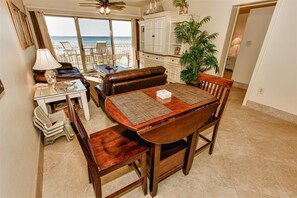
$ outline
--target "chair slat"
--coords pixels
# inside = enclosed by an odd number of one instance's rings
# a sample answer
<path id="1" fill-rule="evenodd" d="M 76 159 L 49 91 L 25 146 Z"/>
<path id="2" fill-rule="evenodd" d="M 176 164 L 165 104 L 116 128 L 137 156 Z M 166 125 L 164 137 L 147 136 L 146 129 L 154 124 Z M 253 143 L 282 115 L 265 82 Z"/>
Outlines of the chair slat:
<path id="1" fill-rule="evenodd" d="M 196 151 L 196 153 L 200 153 L 206 146 L 210 146 L 209 153 L 210 154 L 212 154 L 213 150 L 220 121 L 227 101 L 233 82 L 233 80 L 231 80 L 203 73 L 199 73 L 196 85 L 197 86 L 202 89 L 217 97 L 220 102 L 220 104 L 217 109 L 215 113 L 199 130 L 201 132 L 212 126 L 215 126 L 213 131 L 213 135 L 211 140 L 207 140 L 210 142 L 206 145 L 205 145 L 199 149 L 199 147 Z M 205 137 L 200 134 L 200 136 L 204 138 L 205 140 Z"/>

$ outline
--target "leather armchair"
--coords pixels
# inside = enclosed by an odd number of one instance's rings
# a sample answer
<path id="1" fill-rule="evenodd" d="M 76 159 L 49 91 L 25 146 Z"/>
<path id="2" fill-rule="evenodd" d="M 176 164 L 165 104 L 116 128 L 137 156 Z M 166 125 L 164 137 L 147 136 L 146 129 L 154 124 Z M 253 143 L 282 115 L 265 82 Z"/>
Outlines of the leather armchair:
<path id="1" fill-rule="evenodd" d="M 90 99 L 90 84 L 84 77 L 80 72 L 78 68 L 74 67 L 73 67 L 71 63 L 64 62 L 60 62 L 60 64 L 63 66 L 59 68 L 57 68 L 57 75 L 56 77 L 57 81 L 62 81 L 76 79 L 80 79 L 82 83 L 83 83 L 87 90 L 87 94 L 86 92 L 88 102 Z M 44 72 L 46 71 L 40 70 L 35 70 L 33 76 L 36 83 L 45 83 L 47 82 L 44 76 Z"/>

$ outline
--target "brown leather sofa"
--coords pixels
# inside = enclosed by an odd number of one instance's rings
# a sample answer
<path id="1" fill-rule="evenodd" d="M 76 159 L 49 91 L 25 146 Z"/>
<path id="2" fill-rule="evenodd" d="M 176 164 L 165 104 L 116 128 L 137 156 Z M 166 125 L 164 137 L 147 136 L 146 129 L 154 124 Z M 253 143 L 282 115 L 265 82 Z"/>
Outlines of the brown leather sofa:
<path id="1" fill-rule="evenodd" d="M 80 79 L 82 83 L 83 83 L 87 90 L 87 94 L 86 92 L 88 102 L 90 99 L 90 91 L 89 89 L 90 85 L 89 83 L 80 72 L 78 68 L 74 67 L 73 67 L 71 63 L 64 62 L 61 62 L 59 63 L 63 66 L 59 68 L 57 68 L 57 73 L 58 73 L 56 77 L 57 81 L 69 80 L 76 79 Z M 46 71 L 38 70 L 34 70 L 34 79 L 36 83 L 45 83 L 47 82 L 45 78 L 44 73 Z"/>
<path id="2" fill-rule="evenodd" d="M 161 66 L 154 67 L 150 67 L 141 69 L 136 69 L 124 71 L 112 74 L 107 74 L 103 79 L 103 83 L 95 87 L 95 89 L 98 93 L 99 105 L 105 113 L 105 102 L 106 96 L 117 94 L 145 88 L 161 85 L 164 85 L 167 81 L 167 75 L 163 73 L 165 73 L 165 68 Z"/>

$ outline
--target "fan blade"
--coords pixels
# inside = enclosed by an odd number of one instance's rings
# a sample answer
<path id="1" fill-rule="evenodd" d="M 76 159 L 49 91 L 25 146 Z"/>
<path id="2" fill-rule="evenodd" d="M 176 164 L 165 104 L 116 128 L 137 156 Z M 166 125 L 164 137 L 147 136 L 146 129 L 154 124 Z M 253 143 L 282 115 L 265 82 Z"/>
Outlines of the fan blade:
<path id="1" fill-rule="evenodd" d="M 117 10 L 122 10 L 126 7 L 124 6 L 120 6 L 113 5 L 109 6 L 110 9 Z"/>
<path id="2" fill-rule="evenodd" d="M 93 2 L 95 3 L 79 3 L 79 5 L 102 5 L 98 3 Z"/>
<path id="3" fill-rule="evenodd" d="M 109 2 L 109 5 L 126 5 L 126 3 L 124 2 Z"/>

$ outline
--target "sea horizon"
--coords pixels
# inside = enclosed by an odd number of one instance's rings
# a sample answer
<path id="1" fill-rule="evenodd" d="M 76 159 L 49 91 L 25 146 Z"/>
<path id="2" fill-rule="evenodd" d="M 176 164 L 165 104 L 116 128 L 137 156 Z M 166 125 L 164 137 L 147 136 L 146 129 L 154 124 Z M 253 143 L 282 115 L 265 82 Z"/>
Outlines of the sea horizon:
<path id="1" fill-rule="evenodd" d="M 95 46 L 97 41 L 104 41 L 108 44 L 106 45 L 111 45 L 111 37 L 105 36 L 82 36 L 83 45 L 93 45 Z M 51 36 L 52 43 L 55 45 L 59 45 L 61 41 L 62 42 L 67 41 L 71 43 L 73 45 L 78 45 L 78 43 L 77 36 Z M 132 38 L 128 36 L 115 36 L 114 38 L 114 42 L 116 45 L 119 44 L 131 44 L 132 42 Z"/>

